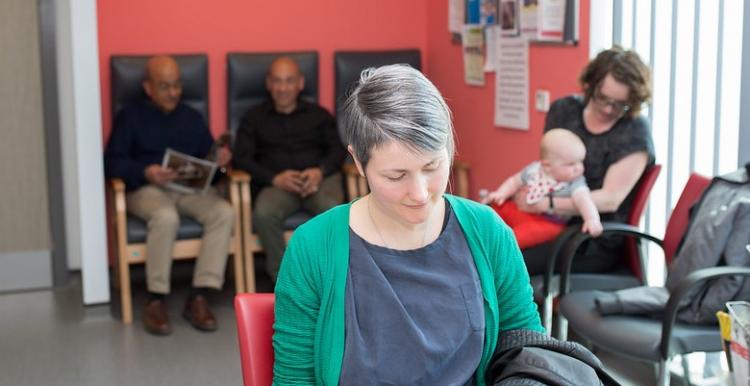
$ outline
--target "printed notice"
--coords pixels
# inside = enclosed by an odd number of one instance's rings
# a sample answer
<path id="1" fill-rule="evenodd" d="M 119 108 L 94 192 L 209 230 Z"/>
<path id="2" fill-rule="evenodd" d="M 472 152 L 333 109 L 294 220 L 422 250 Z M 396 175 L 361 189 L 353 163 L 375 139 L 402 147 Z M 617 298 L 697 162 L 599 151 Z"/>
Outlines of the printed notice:
<path id="1" fill-rule="evenodd" d="M 493 25 L 485 27 L 485 42 L 486 52 L 484 72 L 495 72 L 495 67 L 497 63 L 497 48 L 499 44 L 499 40 L 501 36 L 501 30 L 499 25 Z"/>
<path id="2" fill-rule="evenodd" d="M 485 82 L 484 76 L 483 31 L 482 27 L 478 25 L 464 25 L 463 40 L 464 77 L 466 85 L 480 86 L 484 86 Z"/>
<path id="3" fill-rule="evenodd" d="M 496 54 L 497 62 L 496 66 L 495 109 L 495 126 L 511 128 L 521 130 L 529 130 L 529 103 L 528 40 L 520 37 L 501 37 Z"/>

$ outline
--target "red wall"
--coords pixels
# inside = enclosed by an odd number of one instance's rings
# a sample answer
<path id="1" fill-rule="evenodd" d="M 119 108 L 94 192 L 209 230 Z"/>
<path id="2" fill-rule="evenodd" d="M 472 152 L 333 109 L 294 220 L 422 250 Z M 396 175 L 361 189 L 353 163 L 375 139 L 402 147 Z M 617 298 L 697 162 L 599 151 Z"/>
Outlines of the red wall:
<path id="1" fill-rule="evenodd" d="M 464 85 L 461 46 L 452 44 L 447 29 L 447 0 L 380 0 L 376 1 L 346 0 L 288 0 L 283 2 L 252 0 L 220 0 L 209 2 L 202 0 L 98 0 L 99 44 L 103 130 L 106 139 L 111 128 L 108 56 L 116 54 L 187 53 L 205 52 L 209 55 L 211 131 L 216 134 L 226 131 L 226 93 L 225 54 L 232 51 L 269 51 L 318 50 L 320 57 L 320 102 L 331 111 L 333 104 L 333 51 L 348 49 L 373 49 L 418 48 L 422 50 L 424 70 L 443 93 L 453 111 L 458 143 L 458 157 L 471 163 L 471 193 L 475 197 L 479 188 L 494 188 L 505 178 L 538 156 L 538 146 L 545 114 L 535 111 L 530 96 L 531 128 L 528 132 L 494 127 L 494 73 L 487 74 L 484 88 Z M 588 59 L 589 0 L 581 0 L 580 31 L 581 42 L 578 46 L 534 45 L 530 48 L 530 93 L 542 87 L 550 91 L 551 100 L 578 91 L 577 76 Z"/>
<path id="2" fill-rule="evenodd" d="M 271 1 L 251 0 L 126 0 L 98 0 L 99 48 L 103 132 L 106 140 L 111 129 L 109 58 L 112 54 L 204 53 L 209 56 L 210 128 L 215 135 L 226 130 L 226 91 L 225 54 L 232 51 L 272 51 L 317 50 L 320 56 L 320 102 L 331 111 L 333 104 L 333 54 L 334 50 L 417 48 L 426 54 L 426 18 L 427 0 L 389 0 L 367 1 L 335 0 L 314 1 L 304 0 Z"/>
<path id="3" fill-rule="evenodd" d="M 494 189 L 508 176 L 538 157 L 538 145 L 543 127 L 545 114 L 535 110 L 533 95 L 537 89 L 549 90 L 551 100 L 579 91 L 577 79 L 581 69 L 588 62 L 589 40 L 589 0 L 581 0 L 580 31 L 580 43 L 576 46 L 548 45 L 533 44 L 530 48 L 530 131 L 521 131 L 494 126 L 494 73 L 486 74 L 484 87 L 466 86 L 463 77 L 463 63 L 461 46 L 450 42 L 450 35 L 447 29 L 447 0 L 442 0 L 438 6 L 427 7 L 427 52 L 426 61 L 429 65 L 428 75 L 445 96 L 453 112 L 458 142 L 458 158 L 470 162 L 470 184 L 472 197 L 476 197 L 480 188 Z"/>

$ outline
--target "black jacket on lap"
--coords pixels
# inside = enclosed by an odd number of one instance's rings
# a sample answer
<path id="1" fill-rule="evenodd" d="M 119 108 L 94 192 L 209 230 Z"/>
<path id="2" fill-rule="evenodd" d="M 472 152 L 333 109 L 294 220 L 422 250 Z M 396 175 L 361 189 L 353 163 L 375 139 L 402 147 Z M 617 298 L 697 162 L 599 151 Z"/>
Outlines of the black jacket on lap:
<path id="1" fill-rule="evenodd" d="M 560 341 L 545 334 L 529 330 L 508 330 L 500 333 L 498 345 L 488 367 L 487 376 L 487 384 L 495 386 L 537 386 L 542 385 L 565 386 L 615 386 L 620 384 L 607 374 L 598 358 L 583 346 L 574 342 Z"/>

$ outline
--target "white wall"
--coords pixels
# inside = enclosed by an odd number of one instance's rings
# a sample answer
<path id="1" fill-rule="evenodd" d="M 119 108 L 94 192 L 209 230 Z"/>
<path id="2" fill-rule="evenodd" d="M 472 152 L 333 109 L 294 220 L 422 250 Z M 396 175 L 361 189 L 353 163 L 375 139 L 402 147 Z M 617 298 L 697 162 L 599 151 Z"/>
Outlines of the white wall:
<path id="1" fill-rule="evenodd" d="M 110 301 L 107 255 L 104 192 L 103 160 L 98 53 L 96 0 L 58 0 L 57 4 L 58 62 L 59 100 L 64 183 L 68 264 L 71 269 L 82 269 L 83 302 L 87 305 Z"/>

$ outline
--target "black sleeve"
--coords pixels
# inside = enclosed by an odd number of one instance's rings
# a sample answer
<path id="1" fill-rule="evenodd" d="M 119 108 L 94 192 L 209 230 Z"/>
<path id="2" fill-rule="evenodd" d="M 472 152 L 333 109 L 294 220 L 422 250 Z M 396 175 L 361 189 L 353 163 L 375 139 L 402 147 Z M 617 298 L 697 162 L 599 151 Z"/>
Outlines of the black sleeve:
<path id="1" fill-rule="evenodd" d="M 256 151 L 255 132 L 256 120 L 249 110 L 243 117 L 238 130 L 233 153 L 233 166 L 238 169 L 248 172 L 251 176 L 255 184 L 262 185 L 270 185 L 275 174 L 269 169 L 264 167 L 255 160 Z"/>
<path id="2" fill-rule="evenodd" d="M 649 164 L 653 163 L 655 159 L 655 155 L 650 126 L 648 122 L 645 118 L 639 116 L 634 118 L 627 122 L 620 132 L 621 134 L 612 144 L 609 149 L 613 163 L 631 154 L 644 151 L 649 155 Z"/>
<path id="3" fill-rule="evenodd" d="M 114 177 L 123 179 L 127 187 L 131 189 L 144 185 L 147 183 L 144 173 L 145 169 L 148 165 L 136 161 L 131 158 L 131 151 L 133 144 L 133 136 L 137 126 L 137 120 L 136 116 L 132 111 L 124 110 L 116 118 L 104 155 L 105 175 L 110 178 Z"/>
<path id="4" fill-rule="evenodd" d="M 201 134 L 199 152 L 195 156 L 199 158 L 207 158 L 214 142 L 213 137 L 207 125 L 200 114 L 195 114 L 200 135 Z"/>
<path id="5" fill-rule="evenodd" d="M 331 115 L 326 112 L 326 119 L 322 120 L 320 131 L 322 136 L 321 140 L 325 149 L 326 149 L 324 158 L 321 163 L 321 169 L 324 176 L 327 176 L 340 171 L 346 154 L 346 152 L 339 137 L 335 119 Z"/>
<path id="6" fill-rule="evenodd" d="M 544 130 L 546 132 L 554 128 L 564 127 L 567 128 L 567 120 L 569 112 L 566 106 L 566 102 L 564 98 L 563 99 L 559 99 L 553 102 L 546 116 Z"/>

